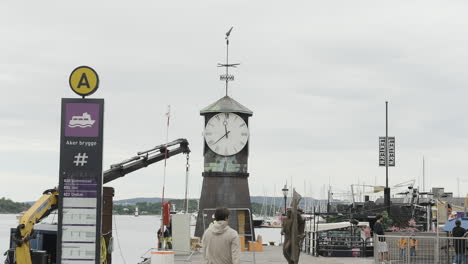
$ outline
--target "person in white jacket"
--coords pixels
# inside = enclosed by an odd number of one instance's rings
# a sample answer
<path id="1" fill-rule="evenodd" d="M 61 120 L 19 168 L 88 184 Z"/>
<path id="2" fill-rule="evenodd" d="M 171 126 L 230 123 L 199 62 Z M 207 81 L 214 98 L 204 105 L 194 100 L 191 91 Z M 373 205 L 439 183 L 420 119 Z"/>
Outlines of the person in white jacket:
<path id="1" fill-rule="evenodd" d="M 203 255 L 208 264 L 240 264 L 240 244 L 238 232 L 228 226 L 228 219 L 231 212 L 226 208 L 217 208 L 215 212 L 215 221 L 205 232 L 202 239 L 203 251 Z"/>

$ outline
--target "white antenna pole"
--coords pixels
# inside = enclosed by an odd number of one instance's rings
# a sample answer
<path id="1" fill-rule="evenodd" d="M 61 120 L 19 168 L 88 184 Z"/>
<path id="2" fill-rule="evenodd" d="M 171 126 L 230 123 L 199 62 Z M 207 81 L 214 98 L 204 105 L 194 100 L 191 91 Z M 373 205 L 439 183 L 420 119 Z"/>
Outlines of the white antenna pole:
<path id="1" fill-rule="evenodd" d="M 189 202 L 188 193 L 189 175 L 189 155 L 187 152 L 186 161 L 186 171 L 185 188 L 185 213 L 188 214 L 189 212 Z"/>
<path id="2" fill-rule="evenodd" d="M 170 119 L 170 105 L 168 105 L 168 109 L 166 114 L 167 118 L 166 129 L 166 140 L 165 149 L 164 162 L 163 181 L 162 195 L 161 204 L 162 205 L 161 210 L 161 235 L 163 238 L 164 234 L 164 205 L 165 189 L 165 185 L 167 158 L 168 151 L 167 147 L 168 143 L 168 138 Z"/>

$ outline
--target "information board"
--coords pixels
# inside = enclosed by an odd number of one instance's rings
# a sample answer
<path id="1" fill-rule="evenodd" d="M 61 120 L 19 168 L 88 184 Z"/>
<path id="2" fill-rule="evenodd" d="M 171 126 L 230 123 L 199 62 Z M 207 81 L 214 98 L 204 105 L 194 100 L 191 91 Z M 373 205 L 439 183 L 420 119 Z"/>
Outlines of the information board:
<path id="1" fill-rule="evenodd" d="M 75 99 L 63 98 L 62 102 L 59 188 L 59 207 L 57 264 L 100 264 L 101 205 L 102 197 L 102 164 L 104 99 Z"/>

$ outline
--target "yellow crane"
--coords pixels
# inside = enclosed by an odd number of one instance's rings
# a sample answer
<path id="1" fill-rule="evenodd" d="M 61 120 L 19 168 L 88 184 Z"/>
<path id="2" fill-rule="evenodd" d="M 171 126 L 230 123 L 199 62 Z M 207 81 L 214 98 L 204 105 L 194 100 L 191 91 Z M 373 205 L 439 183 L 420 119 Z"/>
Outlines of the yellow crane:
<path id="1" fill-rule="evenodd" d="M 44 191 L 42 196 L 20 217 L 18 225 L 12 239 L 15 245 L 16 264 L 32 264 L 30 242 L 30 240 L 35 238 L 34 229 L 34 225 L 49 215 L 50 213 L 58 208 L 59 194 L 58 190 L 55 188 Z M 109 170 L 104 171 L 103 176 L 103 183 L 107 183 L 132 172 L 140 169 L 157 162 L 181 153 L 189 154 L 190 150 L 186 139 L 178 139 L 169 143 L 157 146 L 147 151 L 139 152 L 136 156 L 111 166 Z"/>

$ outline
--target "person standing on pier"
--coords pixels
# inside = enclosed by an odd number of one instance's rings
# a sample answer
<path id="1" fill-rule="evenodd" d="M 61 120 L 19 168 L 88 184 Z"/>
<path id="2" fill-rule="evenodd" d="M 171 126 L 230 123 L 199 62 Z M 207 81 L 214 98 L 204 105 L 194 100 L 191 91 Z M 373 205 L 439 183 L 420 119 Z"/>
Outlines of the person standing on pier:
<path id="1" fill-rule="evenodd" d="M 377 243 L 376 241 L 377 251 L 379 255 L 379 261 L 387 261 L 389 260 L 388 251 L 388 247 L 384 237 L 379 237 Z M 374 225 L 374 233 L 380 236 L 384 236 L 385 235 L 383 225 L 382 227 L 383 217 L 382 215 L 377 215 L 376 218 L 376 222 Z"/>
<path id="2" fill-rule="evenodd" d="M 407 237 L 401 237 L 398 242 L 400 251 L 400 258 L 401 260 L 405 260 L 406 259 L 407 251 L 407 244 L 408 240 Z"/>
<path id="3" fill-rule="evenodd" d="M 418 247 L 418 239 L 417 241 L 416 237 L 414 233 L 412 233 L 410 238 L 409 241 L 410 245 L 409 243 L 410 249 L 410 257 L 416 256 L 416 251 Z"/>
<path id="4" fill-rule="evenodd" d="M 454 240 L 454 245 L 456 254 L 455 258 L 454 263 L 459 264 L 463 263 L 463 259 L 465 248 L 466 242 L 465 244 L 465 239 L 462 239 L 462 237 L 466 236 L 467 232 L 462 226 L 461 228 L 461 223 L 460 219 L 455 221 L 455 226 L 452 231 L 452 236 L 459 238 Z"/>
<path id="5" fill-rule="evenodd" d="M 226 208 L 217 208 L 215 212 L 215 221 L 205 232 L 202 239 L 203 251 L 204 260 L 207 260 L 207 264 L 240 264 L 240 240 L 237 231 L 236 231 L 228 226 L 228 219 L 231 212 Z"/>

